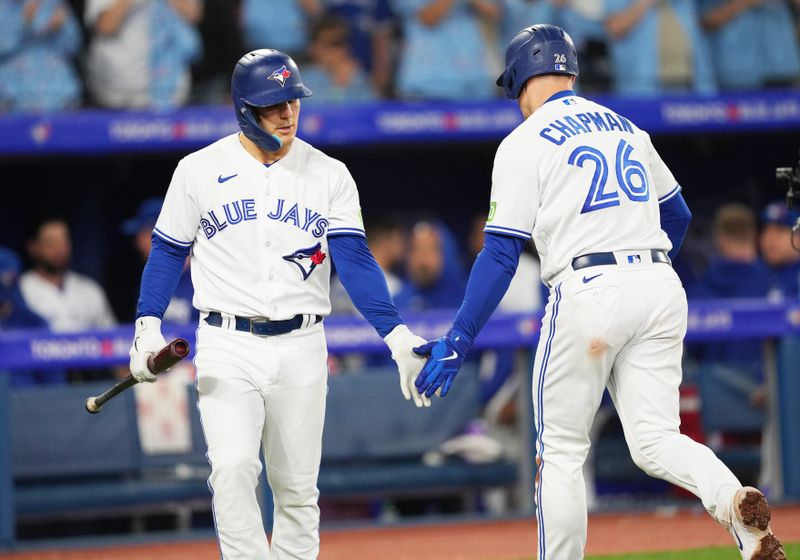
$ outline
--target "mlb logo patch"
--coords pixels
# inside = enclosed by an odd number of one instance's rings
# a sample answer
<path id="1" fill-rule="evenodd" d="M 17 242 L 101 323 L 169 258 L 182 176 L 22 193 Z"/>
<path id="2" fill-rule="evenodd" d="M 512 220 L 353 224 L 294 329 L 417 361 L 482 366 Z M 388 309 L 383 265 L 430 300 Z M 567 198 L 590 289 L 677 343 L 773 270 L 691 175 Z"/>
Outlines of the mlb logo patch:
<path id="1" fill-rule="evenodd" d="M 574 105 L 577 103 L 574 99 L 568 98 L 569 99 L 564 99 L 563 102 L 566 105 Z"/>
<path id="2" fill-rule="evenodd" d="M 555 64 L 554 66 L 556 71 L 566 71 L 566 65 L 562 64 Z"/>
<path id="3" fill-rule="evenodd" d="M 633 255 L 628 255 L 627 259 L 629 264 L 637 264 L 641 263 L 641 256 L 637 254 Z"/>
<path id="4" fill-rule="evenodd" d="M 281 87 L 284 87 L 286 80 L 292 75 L 285 65 L 280 68 L 274 71 L 267 79 L 274 80 L 279 83 Z"/>

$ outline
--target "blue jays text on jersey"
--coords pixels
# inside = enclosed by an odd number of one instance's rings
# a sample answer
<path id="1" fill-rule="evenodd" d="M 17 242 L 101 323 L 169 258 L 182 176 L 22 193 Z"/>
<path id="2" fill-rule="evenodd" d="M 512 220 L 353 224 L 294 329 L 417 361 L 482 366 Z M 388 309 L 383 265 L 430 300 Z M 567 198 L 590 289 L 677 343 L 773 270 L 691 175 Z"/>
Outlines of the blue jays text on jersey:
<path id="1" fill-rule="evenodd" d="M 540 130 L 539 135 L 543 138 L 557 145 L 561 145 L 570 137 L 592 132 L 610 132 L 615 130 L 627 132 L 633 135 L 633 128 L 628 120 L 619 115 L 608 112 L 591 112 L 587 111 L 565 116 L 561 119 L 556 119 Z"/>
<path id="2" fill-rule="evenodd" d="M 222 210 L 211 210 L 201 219 L 200 224 L 208 240 L 219 232 L 225 229 L 230 225 L 235 225 L 243 221 L 253 220 L 257 218 L 254 199 L 242 199 L 223 204 Z M 322 237 L 326 232 L 328 225 L 328 220 L 319 213 L 309 208 L 303 208 L 296 203 L 284 210 L 287 205 L 285 199 L 279 198 L 277 202 L 276 208 L 267 214 L 267 218 L 284 223 L 291 224 L 300 229 L 311 234 L 316 238 Z"/>
<path id="3" fill-rule="evenodd" d="M 315 238 L 319 238 L 323 236 L 329 224 L 327 219 L 323 218 L 320 213 L 308 208 L 301 208 L 296 202 L 284 212 L 284 207 L 287 205 L 285 199 L 279 198 L 277 201 L 277 207 L 266 216 L 270 219 L 286 223 L 290 223 L 308 233 L 310 226 L 315 226 L 311 233 Z M 300 216 L 301 209 L 303 214 L 302 220 Z"/>
<path id="4" fill-rule="evenodd" d="M 256 220 L 255 199 L 247 198 L 223 204 L 221 215 L 224 213 L 225 219 L 220 219 L 214 210 L 210 210 L 205 216 L 201 218 L 200 224 L 207 238 L 211 239 L 216 233 L 225 229 L 230 225 L 234 225 L 243 221 Z"/>

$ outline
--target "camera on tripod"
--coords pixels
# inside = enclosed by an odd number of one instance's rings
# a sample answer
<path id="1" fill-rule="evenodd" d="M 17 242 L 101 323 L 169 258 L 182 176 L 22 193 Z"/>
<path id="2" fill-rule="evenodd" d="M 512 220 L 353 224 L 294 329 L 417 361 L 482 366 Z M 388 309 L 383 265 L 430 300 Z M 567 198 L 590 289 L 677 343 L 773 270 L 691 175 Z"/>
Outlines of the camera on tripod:
<path id="1" fill-rule="evenodd" d="M 779 186 L 786 188 L 786 198 L 787 208 L 791 210 L 797 207 L 800 202 L 800 161 L 797 167 L 780 167 L 776 169 L 776 180 Z M 796 223 L 793 229 L 797 230 L 800 226 Z"/>
<path id="2" fill-rule="evenodd" d="M 792 210 L 796 208 L 800 202 L 800 161 L 797 167 L 781 167 L 776 169 L 776 180 L 778 184 L 786 189 L 786 204 L 788 209 Z M 800 230 L 800 218 L 797 218 L 792 227 L 792 246 L 798 251 L 800 251 L 800 247 L 796 246 L 794 233 Z"/>

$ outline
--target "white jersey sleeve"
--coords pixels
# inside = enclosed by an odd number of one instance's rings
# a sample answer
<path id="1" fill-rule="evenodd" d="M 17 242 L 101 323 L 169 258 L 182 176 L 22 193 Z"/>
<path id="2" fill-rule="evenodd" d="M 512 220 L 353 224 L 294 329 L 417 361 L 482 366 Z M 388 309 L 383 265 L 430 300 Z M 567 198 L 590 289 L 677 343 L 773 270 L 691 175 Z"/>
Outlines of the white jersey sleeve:
<path id="1" fill-rule="evenodd" d="M 653 180 L 655 192 L 658 199 L 659 204 L 668 200 L 680 192 L 681 188 L 671 172 L 659 155 L 653 145 L 649 134 L 642 131 L 645 137 L 645 141 L 648 151 L 647 156 L 647 160 Z"/>
<path id="2" fill-rule="evenodd" d="M 365 236 L 358 192 L 355 182 L 348 170 L 344 167 L 331 194 L 328 235 L 335 235 L 352 234 Z"/>
<path id="3" fill-rule="evenodd" d="M 185 247 L 191 247 L 199 228 L 201 217 L 197 202 L 191 187 L 191 181 L 185 160 L 181 160 L 177 166 L 168 189 L 163 206 L 154 229 L 154 233 L 163 239 L 173 244 Z"/>
<path id="4" fill-rule="evenodd" d="M 524 152 L 513 147 L 501 145 L 495 157 L 492 178 L 492 186 L 489 215 L 484 231 L 527 239 L 531 239 L 540 201 L 537 166 L 534 159 Z"/>

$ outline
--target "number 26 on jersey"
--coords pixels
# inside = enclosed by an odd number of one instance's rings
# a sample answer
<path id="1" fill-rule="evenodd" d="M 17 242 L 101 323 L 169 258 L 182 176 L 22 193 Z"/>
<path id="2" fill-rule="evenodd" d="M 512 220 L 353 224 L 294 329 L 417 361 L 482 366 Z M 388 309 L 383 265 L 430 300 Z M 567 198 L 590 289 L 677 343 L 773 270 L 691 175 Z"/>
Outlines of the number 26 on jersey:
<path id="1" fill-rule="evenodd" d="M 620 205 L 619 189 L 633 202 L 646 202 L 649 198 L 649 186 L 645 169 L 643 164 L 633 158 L 633 147 L 624 140 L 620 140 L 616 150 L 615 163 L 615 170 L 616 180 L 619 190 L 612 185 L 608 185 L 608 162 L 603 153 L 594 147 L 586 146 L 580 146 L 574 149 L 568 159 L 568 164 L 583 167 L 587 164 L 594 164 L 594 172 L 586 199 L 581 210 L 581 214 Z"/>

